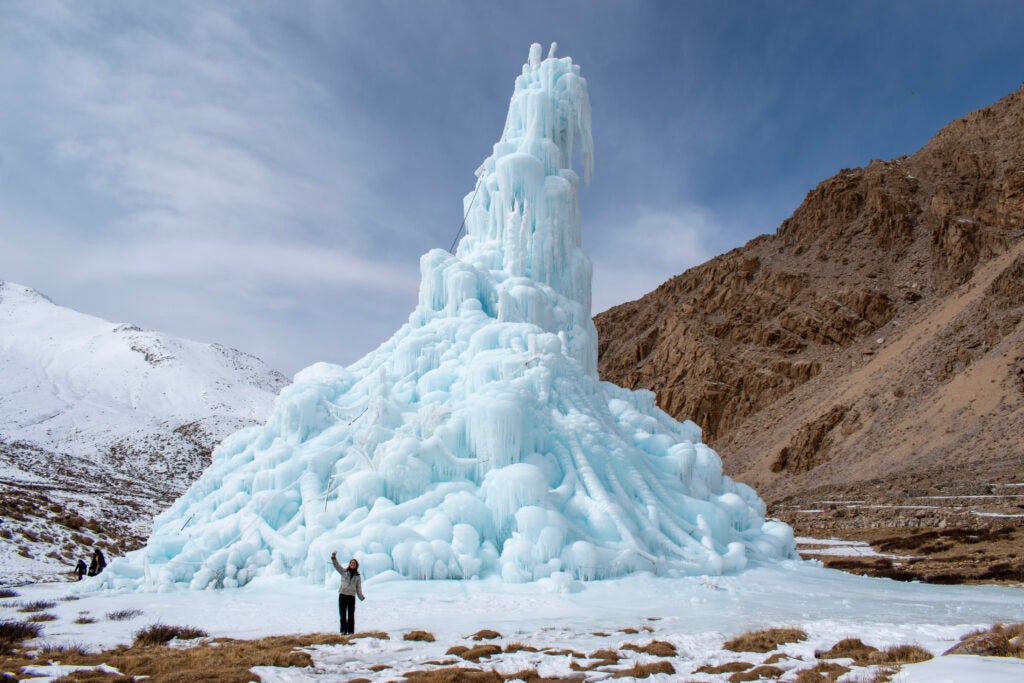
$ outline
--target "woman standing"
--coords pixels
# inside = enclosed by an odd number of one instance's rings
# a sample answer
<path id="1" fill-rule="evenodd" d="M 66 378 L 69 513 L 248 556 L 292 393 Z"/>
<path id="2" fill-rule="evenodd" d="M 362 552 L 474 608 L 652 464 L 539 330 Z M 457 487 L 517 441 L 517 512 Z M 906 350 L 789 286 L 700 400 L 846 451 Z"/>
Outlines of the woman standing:
<path id="1" fill-rule="evenodd" d="M 331 559 L 334 567 L 341 576 L 341 582 L 339 588 L 339 599 L 340 629 L 342 635 L 354 634 L 354 624 L 355 602 L 356 596 L 361 600 L 365 599 L 361 589 L 361 576 L 358 571 L 359 562 L 355 559 L 351 559 L 347 567 L 342 567 L 337 560 L 337 552 L 332 552 Z"/>

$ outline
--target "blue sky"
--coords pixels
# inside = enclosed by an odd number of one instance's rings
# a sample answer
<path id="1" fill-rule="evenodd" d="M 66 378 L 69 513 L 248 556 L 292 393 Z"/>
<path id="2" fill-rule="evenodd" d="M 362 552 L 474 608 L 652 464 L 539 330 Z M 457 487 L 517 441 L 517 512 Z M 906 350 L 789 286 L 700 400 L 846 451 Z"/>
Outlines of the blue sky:
<path id="1" fill-rule="evenodd" d="M 1024 5 L 1019 1 L 787 2 L 388 2 L 90 3 L 0 2 L 0 278 L 35 287 L 60 303 L 101 317 L 254 352 L 288 374 L 318 360 L 349 364 L 374 348 L 406 320 L 415 303 L 420 254 L 450 245 L 461 220 L 462 197 L 474 189 L 474 171 L 500 135 L 513 85 L 532 42 L 559 42 L 558 54 L 572 56 L 588 80 L 594 115 L 596 177 L 582 193 L 584 245 L 594 262 L 595 312 L 643 294 L 671 276 L 776 228 L 817 183 L 843 168 L 914 152 L 944 124 L 1019 88 L 1024 77 Z"/>

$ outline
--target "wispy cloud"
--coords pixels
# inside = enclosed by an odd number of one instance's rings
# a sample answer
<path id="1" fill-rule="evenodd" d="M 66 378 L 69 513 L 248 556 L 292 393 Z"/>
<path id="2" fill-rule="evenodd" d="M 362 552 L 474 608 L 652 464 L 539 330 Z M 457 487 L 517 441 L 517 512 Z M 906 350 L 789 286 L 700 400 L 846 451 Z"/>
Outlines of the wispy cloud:
<path id="1" fill-rule="evenodd" d="M 242 10 L 197 4 L 185 7 L 83 5 L 55 2 L 16 5 L 6 9 L 0 28 L 9 39 L 0 43 L 0 88 L 20 94 L 17 106 L 0 120 L 32 132 L 18 140 L 12 133 L 0 151 L 0 158 L 33 159 L 54 177 L 65 175 L 72 182 L 52 189 L 66 206 L 61 238 L 32 220 L 34 211 L 14 188 L 0 194 L 0 239 L 30 285 L 41 283 L 71 292 L 111 285 L 140 289 L 165 288 L 161 295 L 133 297 L 131 301 L 166 300 L 166 289 L 180 283 L 183 314 L 198 320 L 217 318 L 215 310 L 238 308 L 232 297 L 285 301 L 310 297 L 310 288 L 328 288 L 341 298 L 374 288 L 395 294 L 416 289 L 417 258 L 394 248 L 386 232 L 403 223 L 379 189 L 376 140 L 383 139 L 354 103 L 339 98 L 265 46 L 239 18 Z M 188 295 L 187 287 L 212 292 L 207 300 Z M 127 310 L 123 315 L 156 320 L 144 310 Z M 286 365 L 284 349 L 269 360 Z"/>
<path id="2" fill-rule="evenodd" d="M 697 206 L 636 209 L 632 218 L 619 225 L 604 225 L 595 233 L 601 237 L 591 250 L 591 257 L 594 263 L 593 310 L 597 313 L 618 304 L 638 298 L 655 288 L 667 279 L 709 259 L 716 253 L 710 243 L 722 230 L 711 211 Z"/>

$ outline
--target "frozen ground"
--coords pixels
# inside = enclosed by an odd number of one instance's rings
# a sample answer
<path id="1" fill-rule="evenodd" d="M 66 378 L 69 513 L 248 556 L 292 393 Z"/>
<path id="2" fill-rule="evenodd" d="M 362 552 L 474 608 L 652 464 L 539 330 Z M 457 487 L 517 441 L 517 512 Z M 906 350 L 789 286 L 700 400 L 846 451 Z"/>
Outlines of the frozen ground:
<path id="1" fill-rule="evenodd" d="M 506 584 L 499 581 L 366 581 L 367 600 L 357 607 L 357 631 L 387 631 L 391 640 L 359 639 L 353 645 L 320 647 L 314 652 L 315 669 L 259 669 L 263 681 L 342 680 L 359 677 L 376 681 L 395 680 L 398 672 L 422 668 L 426 661 L 445 659 L 445 651 L 454 644 L 472 644 L 467 638 L 484 627 L 503 634 L 498 644 L 518 643 L 588 652 L 656 639 L 673 643 L 679 654 L 671 659 L 677 676 L 658 675 L 651 680 L 726 681 L 727 675 L 690 674 L 702 664 L 751 659 L 751 654 L 720 651 L 724 639 L 752 629 L 773 626 L 800 626 L 808 632 L 808 641 L 781 646 L 781 651 L 806 661 L 786 660 L 778 665 L 791 670 L 781 680 L 794 679 L 796 669 L 808 666 L 815 650 L 827 649 L 844 637 L 858 637 L 877 648 L 914 642 L 939 655 L 968 631 L 1000 621 L 1024 621 L 1021 589 L 991 586 L 939 586 L 861 577 L 821 568 L 814 563 L 789 561 L 729 576 L 668 579 L 642 575 L 563 586 L 548 583 Z M 277 634 L 335 631 L 337 625 L 336 598 L 330 589 L 289 580 L 259 578 L 242 589 L 157 593 L 114 591 L 78 594 L 82 587 L 71 583 L 21 587 L 19 598 L 2 602 L 1 618 L 24 618 L 10 603 L 54 599 L 56 620 L 45 624 L 45 642 L 105 648 L 130 641 L 135 630 L 155 622 L 200 627 L 215 637 L 254 638 Z M 905 667 L 897 681 L 1024 681 L 1024 661 L 975 658 L 941 658 L 935 662 Z M 481 666 L 508 673 L 535 667 L 543 675 L 579 675 L 570 668 L 572 657 L 520 651 L 482 662 Z M 413 629 L 429 630 L 438 638 L 435 643 L 406 642 L 401 636 Z M 137 618 L 122 622 L 107 620 L 106 613 L 125 609 L 143 610 Z M 602 680 L 611 674 L 586 671 L 584 680 Z M 99 620 L 91 624 L 73 623 L 83 613 Z M 370 667 L 383 664 L 392 668 L 372 673 Z M 637 654 L 636 661 L 652 661 L 659 658 Z M 635 635 L 621 629 L 639 629 Z"/>

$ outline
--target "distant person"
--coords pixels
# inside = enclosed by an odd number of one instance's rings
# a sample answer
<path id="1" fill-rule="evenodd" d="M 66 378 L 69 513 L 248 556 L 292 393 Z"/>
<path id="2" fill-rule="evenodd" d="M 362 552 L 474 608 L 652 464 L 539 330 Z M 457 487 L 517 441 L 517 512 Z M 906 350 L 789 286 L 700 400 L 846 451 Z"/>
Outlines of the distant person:
<path id="1" fill-rule="evenodd" d="M 351 559 L 347 567 L 342 567 L 337 560 L 337 553 L 332 551 L 331 558 L 334 567 L 341 576 L 341 582 L 339 588 L 339 599 L 340 631 L 342 635 L 354 634 L 354 628 L 355 600 L 357 596 L 361 600 L 365 599 L 361 589 L 361 576 L 358 571 L 359 562 L 355 559 Z"/>
<path id="2" fill-rule="evenodd" d="M 83 559 L 79 559 L 76 564 L 74 572 L 77 576 L 77 580 L 82 580 L 85 575 L 87 571 L 87 567 L 85 562 Z"/>
<path id="3" fill-rule="evenodd" d="M 99 548 L 94 548 L 93 556 L 88 569 L 88 576 L 95 576 L 101 573 L 107 564 L 104 556 L 102 552 Z"/>

